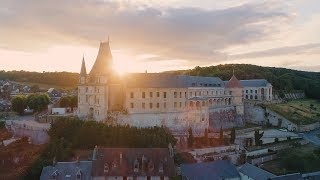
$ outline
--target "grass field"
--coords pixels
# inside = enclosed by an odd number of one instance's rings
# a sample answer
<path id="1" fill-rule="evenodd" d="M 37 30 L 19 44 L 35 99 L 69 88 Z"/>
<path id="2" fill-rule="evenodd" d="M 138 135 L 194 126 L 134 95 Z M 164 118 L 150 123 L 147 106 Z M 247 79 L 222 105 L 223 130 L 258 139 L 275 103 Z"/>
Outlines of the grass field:
<path id="1" fill-rule="evenodd" d="M 273 111 L 281 115 L 296 124 L 300 125 L 304 125 L 314 123 L 318 121 L 320 121 L 320 102 L 316 100 L 310 99 L 304 99 L 302 100 L 296 100 L 281 104 L 276 104 L 268 105 L 267 107 Z"/>
<path id="2" fill-rule="evenodd" d="M 279 175 L 298 172 L 302 172 L 302 173 L 318 171 L 320 170 L 320 166 L 317 165 L 320 163 L 319 150 L 319 148 L 313 145 L 309 144 L 304 146 L 299 147 L 290 149 L 290 151 L 286 150 L 279 152 L 279 156 L 280 158 L 275 160 L 263 163 L 262 168 L 274 174 Z"/>

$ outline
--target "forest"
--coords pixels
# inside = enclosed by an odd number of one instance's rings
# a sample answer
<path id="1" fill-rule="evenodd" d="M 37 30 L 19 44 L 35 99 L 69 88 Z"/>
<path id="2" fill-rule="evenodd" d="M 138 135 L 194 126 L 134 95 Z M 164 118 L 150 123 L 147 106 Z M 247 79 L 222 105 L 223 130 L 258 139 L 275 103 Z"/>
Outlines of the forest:
<path id="1" fill-rule="evenodd" d="M 234 69 L 235 74 L 238 79 L 267 79 L 279 93 L 281 95 L 282 92 L 290 92 L 298 90 L 304 91 L 309 98 L 320 99 L 320 72 L 313 72 L 301 71 L 283 68 L 265 67 L 247 64 L 225 64 L 227 65 L 222 65 L 203 67 L 198 66 L 192 69 L 185 70 L 167 71 L 166 73 L 184 74 L 189 75 L 218 77 L 224 80 L 229 80 L 231 77 Z M 49 84 L 53 86 L 68 87 L 76 88 L 78 81 L 79 75 L 78 73 L 62 72 L 43 72 L 11 71 L 0 71 L 0 80 L 8 79 L 9 80 L 21 82 L 38 83 Z"/>
<path id="2" fill-rule="evenodd" d="M 166 127 L 157 127 L 141 128 L 126 126 L 119 126 L 121 125 L 114 126 L 94 121 L 82 121 L 76 118 L 63 117 L 57 120 L 52 124 L 48 133 L 50 137 L 50 142 L 45 145 L 45 149 L 34 162 L 24 175 L 24 179 L 38 179 L 41 173 L 42 167 L 51 165 L 54 159 L 57 161 L 67 161 L 73 158 L 75 150 L 92 150 L 95 146 L 110 147 L 133 148 L 168 148 L 169 143 L 176 144 L 176 140 Z"/>
<path id="3" fill-rule="evenodd" d="M 290 92 L 298 90 L 304 91 L 309 98 L 320 99 L 320 72 L 311 72 L 301 71 L 283 68 L 265 67 L 247 64 L 225 64 L 227 65 L 222 65 L 203 67 L 198 66 L 192 69 L 187 70 L 169 71 L 169 73 L 190 75 L 197 76 L 203 76 L 218 77 L 224 80 L 229 80 L 233 73 L 233 69 L 236 76 L 239 80 L 254 79 L 265 79 L 269 81 L 273 86 L 274 90 L 278 91 L 280 95 L 284 92 Z"/>

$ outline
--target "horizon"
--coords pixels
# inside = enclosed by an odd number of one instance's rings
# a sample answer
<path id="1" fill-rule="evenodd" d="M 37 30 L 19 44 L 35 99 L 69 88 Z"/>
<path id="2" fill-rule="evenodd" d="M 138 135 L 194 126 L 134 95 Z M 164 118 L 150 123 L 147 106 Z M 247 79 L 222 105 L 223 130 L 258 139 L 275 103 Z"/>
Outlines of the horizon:
<path id="1" fill-rule="evenodd" d="M 269 68 L 279 68 L 291 70 L 296 71 L 306 72 L 313 73 L 320 73 L 320 71 L 311 71 L 295 69 L 283 67 L 266 66 L 262 66 L 253 64 L 244 64 L 246 63 L 240 64 L 235 64 L 229 63 L 231 64 L 221 64 L 206 66 L 198 66 L 201 67 L 201 68 L 213 66 L 228 65 L 250 65 L 262 67 Z M 14 71 L 18 71 L 16 72 L 22 71 L 27 72 L 44 73 L 64 73 L 62 72 L 71 73 L 78 73 L 79 75 L 79 72 L 65 71 L 31 71 L 20 69 L 22 70 L 4 70 L 2 69 L 1 71 L 9 72 Z M 146 72 L 149 73 L 164 73 L 174 71 L 184 71 L 191 70 L 197 67 L 197 66 L 194 66 L 194 67 L 187 69 L 179 69 L 167 70 L 159 72 Z M 121 73 L 116 71 L 117 74 L 122 75 L 133 73 L 146 73 L 144 72 L 127 72 Z M 91 67 L 86 70 L 91 70 L 92 67 Z M 235 71 L 236 73 L 236 68 Z"/>
<path id="2" fill-rule="evenodd" d="M 320 72 L 320 39 L 316 32 L 320 27 L 320 2 L 315 0 L 305 2 L 300 0 L 282 1 L 232 0 L 223 2 L 204 0 L 199 2 L 176 0 L 163 2 L 142 0 L 131 1 L 111 0 L 80 1 L 76 3 L 61 1 L 53 2 L 45 0 L 40 3 L 35 1 L 21 2 L 17 0 L 5 0 L 0 2 L 0 18 L 3 23 L 0 33 L 0 60 L 5 71 L 22 69 L 26 71 L 69 72 L 79 72 L 83 55 L 89 70 L 92 66 L 97 54 L 99 42 L 110 38 L 113 57 L 114 68 L 118 73 L 135 72 L 161 72 L 165 71 L 191 69 L 197 66 L 201 67 L 222 64 L 249 64 L 272 67 L 280 67 L 303 71 Z"/>

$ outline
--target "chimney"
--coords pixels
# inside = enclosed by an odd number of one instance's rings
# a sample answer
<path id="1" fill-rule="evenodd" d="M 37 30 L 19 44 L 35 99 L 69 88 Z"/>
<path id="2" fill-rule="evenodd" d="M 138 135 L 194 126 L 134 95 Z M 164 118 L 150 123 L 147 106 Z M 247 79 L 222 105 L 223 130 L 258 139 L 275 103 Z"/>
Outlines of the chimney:
<path id="1" fill-rule="evenodd" d="M 92 158 L 92 160 L 97 160 L 97 147 L 98 149 L 97 145 L 96 145 L 93 151 Z"/>
<path id="2" fill-rule="evenodd" d="M 80 165 L 79 156 L 77 156 L 76 159 L 76 164 L 79 168 Z"/>
<path id="3" fill-rule="evenodd" d="M 142 162 L 141 168 L 142 172 L 145 172 L 146 166 L 146 160 L 147 160 L 145 156 L 143 154 L 142 159 L 141 163 Z"/>
<path id="4" fill-rule="evenodd" d="M 123 156 L 121 152 L 120 151 L 119 158 L 119 163 L 121 166 L 122 162 Z"/>

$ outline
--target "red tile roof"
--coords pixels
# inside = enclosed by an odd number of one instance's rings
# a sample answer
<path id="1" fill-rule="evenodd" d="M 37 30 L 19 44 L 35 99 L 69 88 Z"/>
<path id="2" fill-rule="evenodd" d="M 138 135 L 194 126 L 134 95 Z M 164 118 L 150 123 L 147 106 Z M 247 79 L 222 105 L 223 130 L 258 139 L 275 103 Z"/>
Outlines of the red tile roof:
<path id="1" fill-rule="evenodd" d="M 228 88 L 243 88 L 243 86 L 241 85 L 239 80 L 233 75 L 230 80 L 226 83 L 225 87 Z"/>
<path id="2" fill-rule="evenodd" d="M 173 158 L 169 154 L 169 150 L 166 148 L 98 148 L 97 153 L 97 160 L 93 161 L 93 177 L 122 176 L 174 176 L 175 170 L 174 162 Z M 134 167 L 135 161 L 139 163 L 139 167 L 134 172 Z M 159 171 L 163 166 L 163 172 Z"/>

